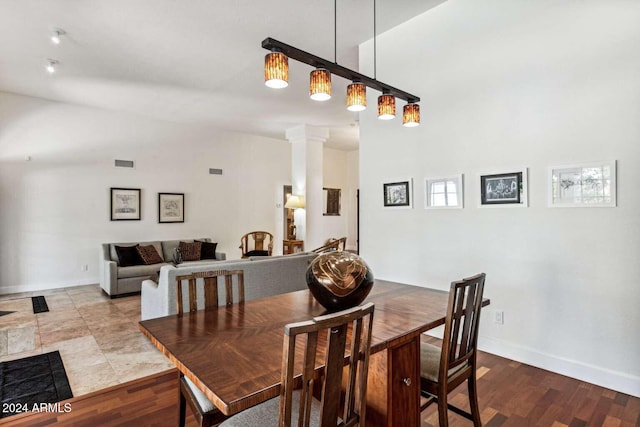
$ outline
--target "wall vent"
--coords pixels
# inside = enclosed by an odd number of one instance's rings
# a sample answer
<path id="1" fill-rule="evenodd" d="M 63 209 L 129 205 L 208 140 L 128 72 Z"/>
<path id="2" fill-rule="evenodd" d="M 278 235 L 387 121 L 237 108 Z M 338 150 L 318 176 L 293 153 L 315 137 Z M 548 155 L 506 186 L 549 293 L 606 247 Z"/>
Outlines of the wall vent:
<path id="1" fill-rule="evenodd" d="M 210 168 L 209 170 L 209 174 L 216 175 L 221 175 L 223 174 L 223 170 L 222 169 Z"/>
<path id="2" fill-rule="evenodd" d="M 115 167 L 134 168 L 134 161 L 128 160 L 120 160 L 116 159 L 115 162 Z"/>

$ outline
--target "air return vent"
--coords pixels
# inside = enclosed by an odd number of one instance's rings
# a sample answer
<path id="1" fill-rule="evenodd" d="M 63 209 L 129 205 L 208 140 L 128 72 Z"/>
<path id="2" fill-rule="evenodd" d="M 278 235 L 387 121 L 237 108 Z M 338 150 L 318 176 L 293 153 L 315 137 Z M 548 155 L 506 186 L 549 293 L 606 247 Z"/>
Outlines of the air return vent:
<path id="1" fill-rule="evenodd" d="M 115 162 L 115 167 L 132 168 L 134 168 L 134 161 L 128 160 L 120 160 L 116 159 Z"/>
<path id="2" fill-rule="evenodd" d="M 223 174 L 223 170 L 222 169 L 210 168 L 209 170 L 209 174 L 216 175 L 221 175 Z"/>

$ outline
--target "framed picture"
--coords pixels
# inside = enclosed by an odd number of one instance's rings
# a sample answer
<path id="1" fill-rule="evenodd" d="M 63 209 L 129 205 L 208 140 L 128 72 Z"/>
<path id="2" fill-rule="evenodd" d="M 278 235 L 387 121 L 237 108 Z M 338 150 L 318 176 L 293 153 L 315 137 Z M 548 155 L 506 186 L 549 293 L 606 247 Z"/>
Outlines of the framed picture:
<path id="1" fill-rule="evenodd" d="M 184 193 L 158 193 L 158 217 L 159 223 L 184 223 Z"/>
<path id="2" fill-rule="evenodd" d="M 340 216 L 340 206 L 341 190 L 332 188 L 323 188 L 323 216 Z"/>
<path id="3" fill-rule="evenodd" d="M 110 212 L 111 211 L 110 217 L 111 221 L 128 220 L 141 220 L 141 196 L 141 189 L 121 188 L 111 188 Z"/>
<path id="4" fill-rule="evenodd" d="M 448 176 L 425 178 L 425 209 L 430 209 L 463 208 L 463 202 L 464 198 L 463 191 L 463 178 L 462 174 Z"/>
<path id="5" fill-rule="evenodd" d="M 548 206 L 553 207 L 616 207 L 616 160 L 612 161 L 607 161 L 554 166 L 549 167 L 548 176 Z"/>
<path id="6" fill-rule="evenodd" d="M 383 183 L 384 207 L 409 208 L 412 208 L 412 179 L 403 179 L 388 183 Z"/>
<path id="7" fill-rule="evenodd" d="M 499 207 L 528 207 L 527 184 L 527 168 L 519 169 L 515 169 L 505 172 L 485 174 L 480 174 L 480 207 L 486 207 L 492 206 Z"/>

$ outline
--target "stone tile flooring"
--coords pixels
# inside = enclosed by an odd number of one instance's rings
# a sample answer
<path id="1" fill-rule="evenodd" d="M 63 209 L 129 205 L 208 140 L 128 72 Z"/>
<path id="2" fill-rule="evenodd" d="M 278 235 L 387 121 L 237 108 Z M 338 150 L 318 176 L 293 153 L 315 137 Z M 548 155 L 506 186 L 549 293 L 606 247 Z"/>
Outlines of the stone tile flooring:
<path id="1" fill-rule="evenodd" d="M 160 353 L 138 329 L 140 317 L 140 295 L 113 299 L 106 296 L 98 285 L 89 285 L 68 288 L 8 295 L 0 295 L 0 311 L 15 311 L 0 318 L 0 362 L 58 350 L 63 360 L 74 396 L 79 396 L 90 392 L 162 371 L 174 367 L 167 358 Z M 45 296 L 50 312 L 33 314 L 31 296 Z"/>

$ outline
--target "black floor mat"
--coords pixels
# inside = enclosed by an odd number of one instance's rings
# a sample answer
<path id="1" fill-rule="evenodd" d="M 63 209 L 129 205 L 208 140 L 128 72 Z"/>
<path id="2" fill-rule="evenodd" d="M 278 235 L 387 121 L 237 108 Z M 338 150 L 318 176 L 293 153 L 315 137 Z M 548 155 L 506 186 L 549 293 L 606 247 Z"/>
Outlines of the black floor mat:
<path id="1" fill-rule="evenodd" d="M 38 313 L 47 312 L 49 311 L 48 306 L 47 304 L 44 296 L 38 296 L 36 297 L 32 297 L 32 301 L 33 309 L 34 314 Z"/>
<path id="2" fill-rule="evenodd" d="M 58 351 L 0 363 L 0 399 L 2 407 L 0 418 L 7 417 L 27 410 L 31 412 L 36 404 L 36 410 L 43 404 L 55 403 L 73 397 L 62 360 Z"/>
<path id="3" fill-rule="evenodd" d="M 15 311 L 0 311 L 0 317 L 13 313 Z"/>

